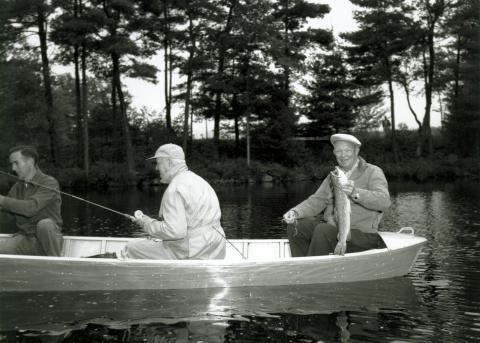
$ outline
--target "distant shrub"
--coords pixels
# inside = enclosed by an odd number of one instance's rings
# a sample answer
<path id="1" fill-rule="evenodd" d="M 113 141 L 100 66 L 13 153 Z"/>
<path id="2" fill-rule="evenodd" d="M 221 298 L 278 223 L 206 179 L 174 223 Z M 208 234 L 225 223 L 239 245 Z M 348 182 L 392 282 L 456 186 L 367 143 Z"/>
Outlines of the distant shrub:
<path id="1" fill-rule="evenodd" d="M 187 152 L 187 163 L 192 170 L 210 182 L 231 183 L 264 182 L 279 182 L 309 180 L 320 180 L 326 177 L 336 164 L 329 141 L 325 139 L 314 141 L 295 141 L 291 140 L 284 142 L 285 152 L 282 156 L 270 157 L 268 151 L 258 154 L 260 146 L 252 147 L 250 167 L 247 167 L 245 140 L 240 140 L 238 147 L 234 140 L 221 140 L 218 152 L 215 148 L 213 139 L 194 140 Z M 448 152 L 445 142 L 437 130 L 433 136 L 434 154 L 428 158 L 417 158 L 416 153 L 418 134 L 415 130 L 397 130 L 397 138 L 399 163 L 395 163 L 390 140 L 380 132 L 370 132 L 354 133 L 362 142 L 360 154 L 366 161 L 382 168 L 388 179 L 405 179 L 417 181 L 423 181 L 431 179 L 452 179 L 464 177 L 480 177 L 480 162 L 477 158 L 463 159 L 456 155 Z M 49 166 L 46 171 L 58 178 L 63 187 L 84 188 L 88 187 L 99 188 L 129 185 L 125 164 L 98 159 L 91 165 L 88 181 L 81 168 L 71 167 L 60 169 Z M 144 145 L 135 145 L 137 180 L 139 185 L 147 185 L 159 177 L 153 163 L 144 159 L 152 155 L 157 146 L 156 140 L 139 137 L 136 138 Z M 181 140 L 169 131 L 162 139 L 180 144 Z M 163 132 L 152 126 L 152 132 L 159 134 Z"/>

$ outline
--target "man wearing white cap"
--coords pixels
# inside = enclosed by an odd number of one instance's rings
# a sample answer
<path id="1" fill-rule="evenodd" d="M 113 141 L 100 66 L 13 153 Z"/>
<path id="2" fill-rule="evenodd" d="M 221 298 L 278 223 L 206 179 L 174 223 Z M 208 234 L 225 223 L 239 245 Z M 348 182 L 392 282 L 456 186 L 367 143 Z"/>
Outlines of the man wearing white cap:
<path id="1" fill-rule="evenodd" d="M 223 259 L 225 255 L 225 235 L 220 223 L 221 213 L 218 199 L 214 190 L 203 178 L 188 170 L 182 148 L 174 144 L 166 144 L 159 147 L 152 159 L 156 159 L 156 169 L 160 175 L 162 183 L 169 184 L 162 198 L 159 213 L 159 220 L 147 216 L 136 210 L 135 221 L 152 239 L 129 242 L 120 255 L 124 258 L 151 259 Z"/>
<path id="2" fill-rule="evenodd" d="M 333 152 L 339 166 L 350 180 L 341 188 L 349 197 L 351 204 L 351 213 L 350 217 L 351 237 L 347 244 L 346 253 L 355 252 L 384 247 L 384 243 L 377 232 L 378 226 L 384 211 L 391 205 L 387 181 L 383 172 L 379 167 L 368 163 L 362 158 L 358 156 L 361 144 L 357 138 L 351 135 L 339 133 L 331 136 L 330 140 L 333 146 Z M 324 180 L 316 192 L 308 198 L 284 214 L 284 220 L 288 225 L 287 230 L 292 257 L 326 255 L 336 251 L 338 229 L 332 219 L 331 212 L 333 208 L 332 184 L 330 173 Z M 317 217 L 323 212 L 325 221 Z"/>

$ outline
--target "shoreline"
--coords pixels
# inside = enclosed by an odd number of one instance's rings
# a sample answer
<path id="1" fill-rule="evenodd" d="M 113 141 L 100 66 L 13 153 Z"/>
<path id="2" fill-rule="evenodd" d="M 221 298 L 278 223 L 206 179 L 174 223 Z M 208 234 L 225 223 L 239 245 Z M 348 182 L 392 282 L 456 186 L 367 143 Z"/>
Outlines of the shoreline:
<path id="1" fill-rule="evenodd" d="M 193 163 L 189 169 L 201 176 L 210 183 L 216 185 L 268 184 L 293 183 L 298 182 L 323 180 L 333 168 L 334 163 L 317 164 L 309 163 L 301 167 L 297 166 L 287 167 L 274 163 L 264 163 L 255 161 L 249 170 L 242 159 L 230 159 L 215 163 L 215 165 L 203 166 Z M 388 180 L 417 182 L 434 181 L 453 181 L 467 179 L 480 180 L 480 173 L 476 172 L 480 167 L 480 160 L 475 165 L 471 160 L 459 161 L 452 163 L 442 160 L 422 161 L 413 160 L 397 165 L 390 163 L 377 165 L 382 168 Z M 114 177 L 110 178 L 104 177 L 96 179 L 92 176 L 88 181 L 79 175 L 73 178 L 59 180 L 62 187 L 69 189 L 101 189 L 134 187 L 145 189 L 152 187 L 162 187 L 157 175 L 152 171 L 137 175 L 137 181 L 132 184 L 128 183 L 124 177 Z"/>

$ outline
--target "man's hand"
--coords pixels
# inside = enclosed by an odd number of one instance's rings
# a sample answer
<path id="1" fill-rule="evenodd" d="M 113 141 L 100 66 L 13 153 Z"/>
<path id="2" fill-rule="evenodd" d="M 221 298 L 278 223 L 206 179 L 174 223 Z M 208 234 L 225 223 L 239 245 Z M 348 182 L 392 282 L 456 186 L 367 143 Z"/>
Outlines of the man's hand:
<path id="1" fill-rule="evenodd" d="M 292 224 L 296 221 L 297 217 L 297 213 L 293 210 L 291 210 L 287 212 L 283 215 L 283 220 L 288 224 Z"/>
<path id="2" fill-rule="evenodd" d="M 347 180 L 349 181 L 341 186 L 344 193 L 348 195 L 348 196 L 352 194 L 352 193 L 355 188 L 354 183 L 355 182 L 351 180 Z"/>
<path id="3" fill-rule="evenodd" d="M 133 216 L 130 216 L 130 218 L 134 223 L 143 228 L 144 224 L 145 215 L 144 215 L 142 211 L 138 210 L 136 210 Z"/>
<path id="4" fill-rule="evenodd" d="M 341 242 L 339 241 L 336 246 L 334 250 L 334 254 L 337 255 L 342 255 L 342 256 L 346 253 L 347 247 L 347 243 L 345 242 Z"/>

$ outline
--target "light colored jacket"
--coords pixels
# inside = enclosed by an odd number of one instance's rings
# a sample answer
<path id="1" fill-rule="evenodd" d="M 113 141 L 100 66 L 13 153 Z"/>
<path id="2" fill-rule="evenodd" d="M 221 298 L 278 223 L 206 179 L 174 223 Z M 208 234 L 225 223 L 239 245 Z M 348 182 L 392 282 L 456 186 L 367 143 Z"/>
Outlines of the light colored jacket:
<path id="1" fill-rule="evenodd" d="M 355 188 L 359 196 L 357 200 L 350 197 L 351 203 L 351 229 L 356 229 L 364 232 L 371 233 L 377 232 L 379 223 L 383 216 L 383 212 L 388 209 L 391 203 L 388 188 L 388 183 L 382 170 L 377 166 L 368 163 L 360 157 L 358 166 L 353 172 L 350 178 L 354 182 Z M 326 210 L 327 212 L 333 206 L 332 183 L 328 175 L 315 193 L 292 209 L 297 213 L 297 217 L 300 218 L 315 216 Z"/>
<path id="2" fill-rule="evenodd" d="M 225 235 L 220 223 L 221 213 L 219 202 L 214 189 L 202 178 L 189 170 L 182 170 L 175 175 L 169 184 L 162 198 L 159 214 L 160 220 L 146 217 L 143 223 L 143 228 L 151 237 L 162 239 L 164 247 L 169 250 L 179 259 L 220 259 L 225 257 Z"/>

